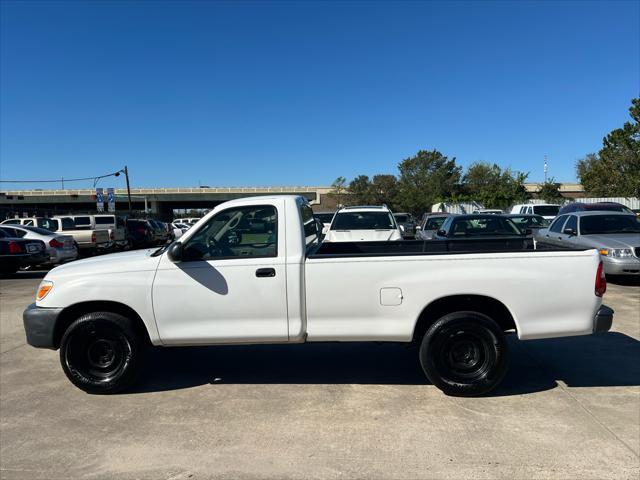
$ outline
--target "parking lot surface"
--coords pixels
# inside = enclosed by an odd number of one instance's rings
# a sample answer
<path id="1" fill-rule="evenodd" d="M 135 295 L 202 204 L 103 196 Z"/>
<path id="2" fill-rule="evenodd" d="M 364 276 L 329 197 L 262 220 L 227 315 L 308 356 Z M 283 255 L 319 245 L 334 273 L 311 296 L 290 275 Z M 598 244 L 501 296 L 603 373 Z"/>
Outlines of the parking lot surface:
<path id="1" fill-rule="evenodd" d="M 449 398 L 423 379 L 415 350 L 399 344 L 320 344 L 158 349 L 152 351 L 140 383 L 129 393 L 112 396 L 91 396 L 75 388 L 67 380 L 58 364 L 58 352 L 30 348 L 25 342 L 21 313 L 32 300 L 42 272 L 21 272 L 0 282 L 0 477 L 4 479 L 43 478 L 157 478 L 166 479 L 229 478 L 527 478 L 639 478 L 640 472 L 640 288 L 636 283 L 610 284 L 604 301 L 616 311 L 612 332 L 602 335 L 522 342 L 512 339 L 512 364 L 503 385 L 488 398 Z"/>

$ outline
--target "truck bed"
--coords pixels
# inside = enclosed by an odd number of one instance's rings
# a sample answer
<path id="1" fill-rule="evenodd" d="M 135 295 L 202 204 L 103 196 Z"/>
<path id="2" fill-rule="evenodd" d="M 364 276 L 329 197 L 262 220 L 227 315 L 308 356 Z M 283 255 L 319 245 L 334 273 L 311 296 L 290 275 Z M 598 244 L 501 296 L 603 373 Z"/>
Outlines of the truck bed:
<path id="1" fill-rule="evenodd" d="M 506 237 L 491 236 L 484 238 L 457 238 L 442 240 L 406 240 L 390 242 L 386 241 L 364 242 L 346 242 L 322 243 L 308 254 L 308 258 L 355 257 L 431 255 L 454 253 L 495 253 L 521 251 L 534 251 L 533 240 L 529 237 L 510 236 Z M 568 249 L 545 246 L 538 244 L 536 250 L 553 251 L 567 251 Z"/>

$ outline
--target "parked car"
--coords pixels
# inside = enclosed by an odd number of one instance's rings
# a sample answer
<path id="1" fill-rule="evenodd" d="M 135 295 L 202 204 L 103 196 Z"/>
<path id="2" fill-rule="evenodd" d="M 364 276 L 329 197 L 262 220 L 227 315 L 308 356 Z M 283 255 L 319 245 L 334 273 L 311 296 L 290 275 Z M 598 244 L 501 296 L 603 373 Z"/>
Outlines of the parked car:
<path id="1" fill-rule="evenodd" d="M 167 229 L 163 223 L 154 219 L 147 219 L 147 221 L 151 227 L 154 239 L 154 243 L 157 245 L 161 245 L 165 243 L 169 240 L 169 233 Z"/>
<path id="2" fill-rule="evenodd" d="M 416 234 L 416 223 L 413 217 L 410 213 L 406 213 L 394 213 L 393 215 L 401 231 L 403 238 L 414 238 Z"/>
<path id="3" fill-rule="evenodd" d="M 352 207 L 345 207 L 337 211 L 332 221 L 331 225 L 324 238 L 324 242 L 380 241 L 395 241 L 402 240 L 402 233 L 391 211 L 385 206 L 354 206 Z"/>
<path id="4" fill-rule="evenodd" d="M 41 228 L 45 228 L 53 231 L 51 227 L 52 219 L 47 217 L 25 217 L 21 218 L 12 218 L 6 219 L 0 223 L 1 224 L 19 225 L 28 226 L 36 226 Z"/>
<path id="5" fill-rule="evenodd" d="M 614 312 L 601 304 L 606 287 L 601 260 L 596 250 L 492 252 L 458 251 L 452 254 L 435 250 L 447 242 L 366 242 L 318 243 L 318 231 L 311 208 L 302 196 L 283 196 L 241 198 L 219 205 L 180 240 L 154 252 L 136 251 L 112 254 L 108 261 L 99 258 L 66 264 L 50 271 L 39 285 L 35 302 L 22 314 L 27 342 L 34 347 L 60 349 L 60 364 L 71 383 L 88 392 L 105 394 L 121 391 L 135 382 L 147 345 L 180 346 L 231 344 L 379 341 L 417 343 L 421 367 L 431 383 L 448 394 L 466 396 L 485 394 L 498 386 L 507 372 L 509 353 L 506 332 L 514 332 L 520 340 L 581 335 L 610 330 Z M 372 219 L 385 227 L 391 219 L 380 220 Z M 360 217 L 349 215 L 348 221 L 357 223 Z M 353 253 L 335 253 L 353 247 Z"/>
<path id="6" fill-rule="evenodd" d="M 563 215 L 569 213 L 585 211 L 610 211 L 628 213 L 634 213 L 633 211 L 624 205 L 614 202 L 608 202 L 588 203 L 574 202 L 566 205 L 561 208 L 558 215 Z"/>
<path id="7" fill-rule="evenodd" d="M 49 223 L 50 227 L 48 229 L 58 232 L 64 232 L 65 235 L 69 235 L 73 237 L 80 256 L 89 256 L 100 252 L 104 252 L 108 250 L 111 244 L 108 230 L 99 230 L 93 229 L 82 224 L 77 225 L 72 216 L 54 216 Z M 71 229 L 71 221 L 74 225 Z"/>
<path id="8" fill-rule="evenodd" d="M 505 217 L 509 218 L 523 233 L 528 229 L 532 231 L 535 235 L 536 230 L 546 228 L 550 225 L 550 221 L 546 219 L 541 215 L 525 214 L 506 214 Z"/>
<path id="9" fill-rule="evenodd" d="M 537 237 L 538 242 L 549 246 L 567 248 L 594 248 L 598 250 L 604 262 L 604 270 L 606 274 L 625 275 L 640 275 L 640 219 L 632 213 L 593 211 L 583 211 L 558 216 L 548 229 L 539 230 Z"/>
<path id="10" fill-rule="evenodd" d="M 39 265 L 48 260 L 48 255 L 45 249 L 44 241 L 12 237 L 4 231 L 0 229 L 0 274 L 6 274 L 15 273 L 19 268 Z"/>
<path id="11" fill-rule="evenodd" d="M 107 230 L 109 234 L 110 246 L 116 249 L 125 249 L 131 247 L 130 241 L 127 237 L 126 227 L 124 219 L 117 215 L 113 214 L 98 214 L 94 215 L 74 215 L 73 218 L 78 228 L 87 228 L 98 230 Z"/>
<path id="12" fill-rule="evenodd" d="M 442 225 L 447 218 L 453 214 L 447 213 L 425 213 L 422 218 L 420 228 L 417 232 L 416 237 L 421 240 L 429 240 L 433 239 L 437 230 L 439 230 Z"/>
<path id="13" fill-rule="evenodd" d="M 513 214 L 528 214 L 539 215 L 543 217 L 548 220 L 551 220 L 556 217 L 559 213 L 560 205 L 556 204 L 519 204 L 513 206 L 510 213 Z"/>
<path id="14" fill-rule="evenodd" d="M 191 217 L 187 218 L 181 218 L 173 220 L 176 221 L 180 223 L 189 225 L 191 226 L 198 222 L 200 219 L 201 218 L 194 217 Z"/>
<path id="15" fill-rule="evenodd" d="M 0 229 L 10 237 L 21 238 L 28 240 L 39 240 L 44 243 L 46 252 L 49 258 L 41 264 L 49 266 L 64 263 L 75 260 L 78 256 L 78 251 L 74 243 L 73 237 L 69 235 L 61 235 L 46 229 L 32 226 L 4 225 L 0 225 Z"/>
<path id="16" fill-rule="evenodd" d="M 447 218 L 433 237 L 433 241 L 460 238 L 482 238 L 486 242 L 481 245 L 481 250 L 492 250 L 498 245 L 502 248 L 520 250 L 534 249 L 534 242 L 532 236 L 532 231 L 528 229 L 521 231 L 512 220 L 502 215 L 488 214 L 471 214 L 469 215 L 453 215 Z M 496 239 L 497 243 L 491 242 L 492 239 Z M 509 239 L 507 246 L 503 243 Z"/>
<path id="17" fill-rule="evenodd" d="M 143 248 L 155 246 L 155 240 L 154 231 L 150 223 L 144 219 L 126 219 L 126 226 L 128 234 L 134 248 Z"/>
<path id="18" fill-rule="evenodd" d="M 473 214 L 501 214 L 505 213 L 501 210 L 497 209 L 486 209 L 482 208 L 484 209 L 478 209 L 473 211 Z"/>
<path id="19" fill-rule="evenodd" d="M 314 217 L 320 221 L 323 225 L 322 230 L 322 235 L 326 235 L 331 225 L 335 212 L 318 212 L 314 213 Z"/>

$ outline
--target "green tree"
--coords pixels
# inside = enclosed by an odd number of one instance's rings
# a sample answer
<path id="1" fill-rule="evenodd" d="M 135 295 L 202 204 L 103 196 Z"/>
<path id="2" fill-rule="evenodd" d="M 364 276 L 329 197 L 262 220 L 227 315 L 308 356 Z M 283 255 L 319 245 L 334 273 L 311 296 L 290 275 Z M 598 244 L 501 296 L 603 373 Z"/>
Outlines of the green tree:
<path id="1" fill-rule="evenodd" d="M 417 216 L 431 210 L 432 204 L 443 199 L 449 198 L 455 190 L 461 176 L 461 167 L 457 166 L 454 158 L 450 159 L 435 149 L 431 151 L 420 150 L 415 156 L 404 159 L 398 166 L 400 177 L 398 183 L 398 193 L 397 206 L 402 210 L 407 211 Z"/>
<path id="2" fill-rule="evenodd" d="M 371 183 L 368 176 L 364 175 L 359 175 L 352 180 L 349 184 L 348 190 L 349 194 L 349 199 L 348 201 L 350 205 L 368 205 L 371 201 Z"/>
<path id="3" fill-rule="evenodd" d="M 528 175 L 518 171 L 512 172 L 510 168 L 503 170 L 496 164 L 491 164 L 484 162 L 476 162 L 469 166 L 463 178 L 463 186 L 466 196 L 481 203 L 488 208 L 497 208 L 504 209 L 515 203 L 522 202 L 528 198 L 524 183 Z"/>
<path id="4" fill-rule="evenodd" d="M 560 192 L 560 183 L 555 182 L 555 179 L 552 177 L 545 182 L 541 186 L 537 193 L 538 197 L 544 200 L 548 203 L 560 203 L 564 198 Z"/>
<path id="5" fill-rule="evenodd" d="M 379 205 L 386 204 L 392 211 L 396 211 L 397 207 L 398 185 L 398 180 L 394 175 L 386 174 L 379 174 L 373 176 L 370 188 L 370 200 L 373 205 Z"/>
<path id="6" fill-rule="evenodd" d="M 334 181 L 331 186 L 331 192 L 327 195 L 332 198 L 333 198 L 335 202 L 339 205 L 344 204 L 346 196 L 347 187 L 345 178 L 339 175 Z"/>
<path id="7" fill-rule="evenodd" d="M 629 110 L 632 121 L 625 122 L 623 126 L 610 132 L 603 140 L 603 146 L 597 155 L 590 154 L 577 162 L 576 167 L 577 176 L 588 194 L 595 196 L 609 196 L 640 197 L 640 98 L 634 98 Z"/>

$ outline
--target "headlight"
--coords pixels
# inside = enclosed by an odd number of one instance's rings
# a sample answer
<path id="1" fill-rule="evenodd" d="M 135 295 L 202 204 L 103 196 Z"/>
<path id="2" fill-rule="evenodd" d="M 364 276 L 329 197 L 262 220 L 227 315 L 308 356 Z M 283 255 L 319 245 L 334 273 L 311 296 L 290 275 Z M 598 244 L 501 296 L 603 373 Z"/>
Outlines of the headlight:
<path id="1" fill-rule="evenodd" d="M 602 255 L 613 258 L 625 258 L 632 257 L 632 249 L 600 249 L 599 252 Z"/>
<path id="2" fill-rule="evenodd" d="M 43 280 L 40 284 L 37 291 L 36 300 L 39 301 L 45 298 L 48 293 L 52 290 L 53 286 L 53 281 Z"/>

